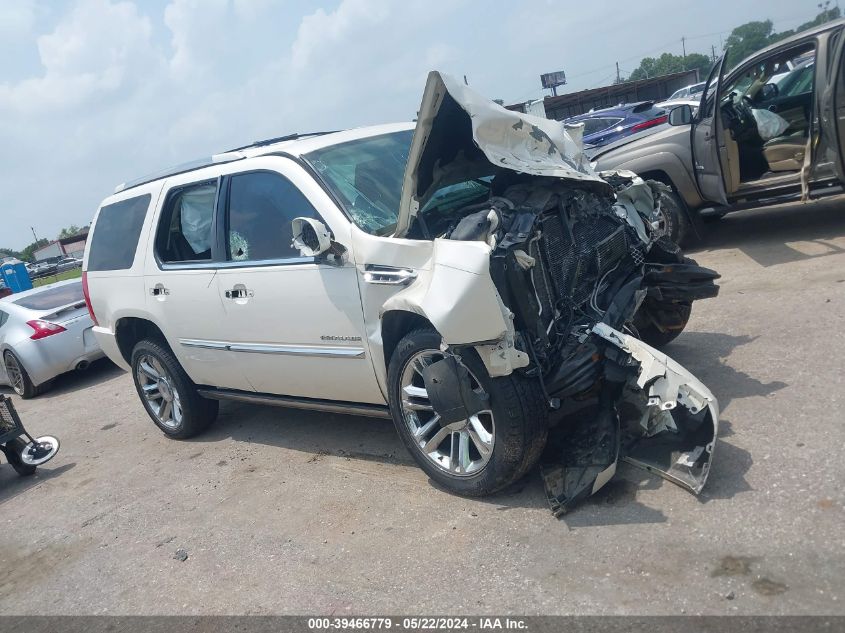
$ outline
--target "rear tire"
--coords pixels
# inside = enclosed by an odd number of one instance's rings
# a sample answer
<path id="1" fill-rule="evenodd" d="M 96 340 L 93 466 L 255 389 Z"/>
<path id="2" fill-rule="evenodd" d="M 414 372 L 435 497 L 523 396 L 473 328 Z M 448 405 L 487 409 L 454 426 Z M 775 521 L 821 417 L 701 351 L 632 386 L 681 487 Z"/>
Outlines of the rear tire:
<path id="1" fill-rule="evenodd" d="M 196 386 L 187 375 L 167 345 L 156 339 L 144 339 L 134 346 L 131 361 L 133 379 L 137 392 L 148 414 L 155 424 L 169 437 L 175 439 L 187 439 L 204 431 L 217 417 L 220 402 L 201 397 L 198 392 Z"/>
<path id="2" fill-rule="evenodd" d="M 475 381 L 489 394 L 492 428 L 492 452 L 480 458 L 487 461 L 473 474 L 453 474 L 424 451 L 419 438 L 412 435 L 412 425 L 423 422 L 418 419 L 409 421 L 412 411 L 403 406 L 403 378 L 412 360 L 427 352 L 439 353 L 442 338 L 435 330 L 426 328 L 412 331 L 402 338 L 393 352 L 388 369 L 388 382 L 390 409 L 397 432 L 413 458 L 431 479 L 452 493 L 468 496 L 481 496 L 493 493 L 520 479 L 537 463 L 545 446 L 548 429 L 548 408 L 539 382 L 515 373 L 504 377 L 491 378 L 474 350 L 462 352 L 461 359 Z M 436 425 L 432 434 L 440 428 Z M 444 442 L 451 441 L 448 435 Z"/>
<path id="3" fill-rule="evenodd" d="M 4 363 L 7 377 L 13 390 L 23 399 L 30 399 L 42 393 L 49 387 L 50 381 L 38 386 L 35 386 L 19 358 L 11 351 L 7 350 L 4 354 Z"/>
<path id="4" fill-rule="evenodd" d="M 27 444 L 22 438 L 16 438 L 6 443 L 5 448 L 6 457 L 10 464 L 20 476 L 32 476 L 36 471 L 36 466 L 31 464 L 27 464 L 22 461 L 20 456 L 22 451 L 26 448 Z"/>

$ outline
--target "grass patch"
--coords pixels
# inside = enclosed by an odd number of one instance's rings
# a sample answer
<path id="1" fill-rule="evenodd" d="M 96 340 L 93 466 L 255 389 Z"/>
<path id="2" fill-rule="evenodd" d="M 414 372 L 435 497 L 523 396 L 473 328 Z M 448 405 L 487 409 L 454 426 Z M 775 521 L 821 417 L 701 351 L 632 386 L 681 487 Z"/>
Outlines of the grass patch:
<path id="1" fill-rule="evenodd" d="M 58 274 L 38 279 L 33 281 L 33 286 L 37 287 L 69 279 L 81 278 L 82 272 L 82 268 L 73 268 L 75 269 L 68 270 Z"/>

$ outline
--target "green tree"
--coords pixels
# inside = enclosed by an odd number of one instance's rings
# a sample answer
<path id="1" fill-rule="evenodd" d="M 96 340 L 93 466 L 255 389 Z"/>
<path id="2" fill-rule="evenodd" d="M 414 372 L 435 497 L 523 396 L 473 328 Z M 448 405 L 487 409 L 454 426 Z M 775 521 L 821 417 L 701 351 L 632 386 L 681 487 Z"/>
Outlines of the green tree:
<path id="1" fill-rule="evenodd" d="M 0 259 L 8 257 L 13 257 L 18 259 L 22 259 L 22 253 L 9 248 L 0 248 Z"/>
<path id="2" fill-rule="evenodd" d="M 731 63 L 736 63 L 780 38 L 773 31 L 773 25 L 770 19 L 745 23 L 733 29 L 725 42 L 724 47 L 729 52 Z"/>
<path id="3" fill-rule="evenodd" d="M 628 79 L 630 81 L 649 78 L 689 70 L 698 70 L 700 78 L 705 76 L 711 65 L 711 61 L 708 56 L 698 53 L 690 53 L 685 57 L 664 52 L 659 58 L 647 57 L 642 59 L 639 66 L 632 72 Z"/>
<path id="4" fill-rule="evenodd" d="M 796 29 L 779 32 L 774 32 L 771 20 L 748 22 L 733 29 L 725 42 L 724 47 L 729 53 L 729 65 L 734 66 L 750 55 L 771 44 L 795 34 L 837 19 L 841 16 L 840 7 L 828 8 L 830 3 L 826 2 L 824 9 L 813 19 L 800 25 Z"/>
<path id="5" fill-rule="evenodd" d="M 831 4 L 828 1 L 825 5 L 825 9 L 821 12 L 812 20 L 802 24 L 797 27 L 794 32 L 797 33 L 823 24 L 841 17 L 841 9 L 837 6 L 831 9 L 826 8 Z M 791 35 L 793 31 L 784 32 L 784 35 Z"/>
<path id="6" fill-rule="evenodd" d="M 81 229 L 77 225 L 72 225 L 69 227 L 63 228 L 59 234 L 57 239 L 62 239 L 73 236 L 79 233 Z"/>

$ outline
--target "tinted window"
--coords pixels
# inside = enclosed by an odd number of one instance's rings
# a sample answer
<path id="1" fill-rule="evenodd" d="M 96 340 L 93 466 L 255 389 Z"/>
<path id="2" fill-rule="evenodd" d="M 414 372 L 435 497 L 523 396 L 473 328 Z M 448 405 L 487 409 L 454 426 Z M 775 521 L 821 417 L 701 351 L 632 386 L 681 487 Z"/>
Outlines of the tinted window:
<path id="1" fill-rule="evenodd" d="M 151 198 L 149 193 L 101 207 L 91 240 L 88 264 L 88 270 L 93 271 L 122 270 L 132 268 L 141 230 Z"/>
<path id="2" fill-rule="evenodd" d="M 590 135 L 605 130 L 618 124 L 623 119 L 619 118 L 592 118 L 583 120 L 584 126 L 584 135 Z"/>
<path id="3" fill-rule="evenodd" d="M 813 86 L 813 78 L 814 64 L 809 64 L 796 69 L 784 78 L 779 85 L 779 96 L 795 96 L 810 92 Z"/>
<path id="4" fill-rule="evenodd" d="M 0 327 L 2 327 L 7 321 L 9 317 L 7 313 L 0 310 Z"/>
<path id="5" fill-rule="evenodd" d="M 178 188 L 170 191 L 161 216 L 156 236 L 156 252 L 162 262 L 178 262 L 210 260 L 213 237 L 214 213 L 217 188 L 216 182 L 206 182 Z"/>
<path id="6" fill-rule="evenodd" d="M 278 174 L 267 172 L 255 172 L 232 176 L 229 189 L 227 250 L 229 259 L 237 261 L 281 259 L 301 256 L 291 245 L 292 239 L 291 221 L 297 217 L 316 217 L 316 211 L 307 199 L 290 181 Z"/>
<path id="7" fill-rule="evenodd" d="M 60 307 L 84 302 L 84 297 L 81 281 L 51 288 L 21 297 L 13 302 L 21 307 L 33 310 L 51 310 Z"/>

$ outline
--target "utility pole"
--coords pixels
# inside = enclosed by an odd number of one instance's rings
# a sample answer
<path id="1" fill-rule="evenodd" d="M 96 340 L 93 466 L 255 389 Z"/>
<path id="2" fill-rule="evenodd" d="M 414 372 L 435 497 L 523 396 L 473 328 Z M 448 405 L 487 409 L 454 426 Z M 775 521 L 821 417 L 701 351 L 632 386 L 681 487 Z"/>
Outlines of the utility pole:
<path id="1" fill-rule="evenodd" d="M 618 61 L 616 63 L 616 84 L 621 83 L 620 73 Z"/>
<path id="2" fill-rule="evenodd" d="M 711 45 L 711 57 L 712 63 L 715 63 L 716 59 L 715 50 L 715 46 L 713 45 Z"/>
<path id="3" fill-rule="evenodd" d="M 469 85 L 468 84 L 467 76 L 465 75 L 463 76 L 465 85 Z"/>
<path id="4" fill-rule="evenodd" d="M 682 44 L 683 58 L 683 64 L 685 71 L 686 69 L 686 63 L 685 42 L 685 37 L 682 37 L 681 40 Z"/>
<path id="5" fill-rule="evenodd" d="M 37 236 L 35 232 L 34 227 L 31 227 L 31 229 L 36 245 L 38 241 L 38 240 Z"/>

